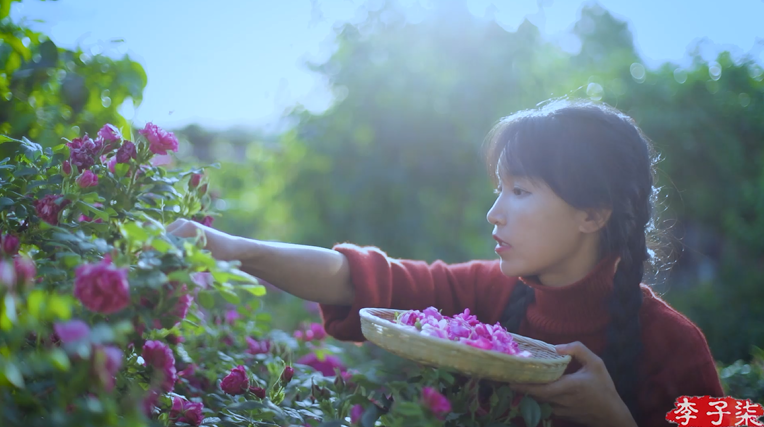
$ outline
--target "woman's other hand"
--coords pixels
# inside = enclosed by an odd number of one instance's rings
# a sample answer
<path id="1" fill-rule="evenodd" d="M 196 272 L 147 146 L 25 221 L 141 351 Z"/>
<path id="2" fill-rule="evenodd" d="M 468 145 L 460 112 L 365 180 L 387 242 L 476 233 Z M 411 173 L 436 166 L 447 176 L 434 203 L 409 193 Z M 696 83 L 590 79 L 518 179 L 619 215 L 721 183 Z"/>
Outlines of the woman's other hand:
<path id="1" fill-rule="evenodd" d="M 616 391 L 613 381 L 602 359 L 580 342 L 576 342 L 555 346 L 559 354 L 569 354 L 583 366 L 576 372 L 565 375 L 553 382 L 546 384 L 510 384 L 510 388 L 516 391 L 526 393 L 543 402 L 549 402 L 555 415 L 581 424 L 593 427 L 606 426 L 637 426 L 627 407 Z"/>

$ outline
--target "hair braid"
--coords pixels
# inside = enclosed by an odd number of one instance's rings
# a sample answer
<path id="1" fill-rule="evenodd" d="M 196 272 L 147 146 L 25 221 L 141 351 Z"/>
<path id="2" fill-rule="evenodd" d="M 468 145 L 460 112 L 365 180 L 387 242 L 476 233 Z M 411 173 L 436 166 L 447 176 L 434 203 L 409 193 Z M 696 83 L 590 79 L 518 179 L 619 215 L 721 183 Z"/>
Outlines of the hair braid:
<path id="1" fill-rule="evenodd" d="M 518 333 L 522 321 L 525 315 L 528 305 L 535 301 L 535 293 L 533 289 L 522 282 L 518 281 L 515 286 L 509 300 L 502 313 L 500 319 L 501 324 L 510 332 Z"/>
<path id="2" fill-rule="evenodd" d="M 651 204 L 644 192 L 639 192 L 637 203 L 627 207 L 636 208 L 636 212 L 624 213 L 622 221 L 615 221 L 611 223 L 619 225 L 618 230 L 609 230 L 612 234 L 603 237 L 612 239 L 611 243 L 622 242 L 620 253 L 621 260 L 614 278 L 613 291 L 608 302 L 608 308 L 611 319 L 606 332 L 607 343 L 602 359 L 614 382 L 617 392 L 631 412 L 633 418 L 637 420 L 639 416 L 637 405 L 637 387 L 640 375 L 637 369 L 643 348 L 639 313 L 643 300 L 643 296 L 640 285 L 644 274 L 644 263 L 650 258 L 646 240 L 646 227 L 651 218 Z"/>

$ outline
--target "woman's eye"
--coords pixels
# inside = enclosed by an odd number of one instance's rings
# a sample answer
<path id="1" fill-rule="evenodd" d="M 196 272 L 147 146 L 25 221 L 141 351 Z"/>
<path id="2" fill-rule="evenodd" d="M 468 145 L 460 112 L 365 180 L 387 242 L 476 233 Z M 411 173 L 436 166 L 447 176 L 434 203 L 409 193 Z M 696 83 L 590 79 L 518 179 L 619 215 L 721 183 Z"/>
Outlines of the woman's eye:
<path id="1" fill-rule="evenodd" d="M 513 189 L 513 194 L 520 196 L 527 192 L 526 191 L 516 187 L 514 188 Z"/>

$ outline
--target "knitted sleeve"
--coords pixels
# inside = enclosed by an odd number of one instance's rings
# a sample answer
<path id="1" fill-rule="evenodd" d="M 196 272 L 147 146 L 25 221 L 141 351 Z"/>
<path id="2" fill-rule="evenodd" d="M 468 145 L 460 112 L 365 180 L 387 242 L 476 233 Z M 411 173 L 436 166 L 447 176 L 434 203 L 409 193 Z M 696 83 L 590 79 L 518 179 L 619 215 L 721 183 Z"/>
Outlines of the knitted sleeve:
<path id="1" fill-rule="evenodd" d="M 670 308 L 669 314 L 653 328 L 649 328 L 643 339 L 645 346 L 652 346 L 661 356 L 656 357 L 646 373 L 640 395 L 640 404 L 643 414 L 638 426 L 659 426 L 673 427 L 677 425 L 666 420 L 667 413 L 675 409 L 674 403 L 679 396 L 700 396 L 723 397 L 724 393 L 713 356 L 701 330 L 687 318 Z M 662 329 L 661 333 L 655 332 L 658 328 Z"/>
<path id="2" fill-rule="evenodd" d="M 365 340 L 361 330 L 359 310 L 366 307 L 422 310 L 430 306 L 440 309 L 445 316 L 463 312 L 466 307 L 483 322 L 496 322 L 516 280 L 503 275 L 498 267 L 498 261 L 476 260 L 455 264 L 447 264 L 439 260 L 429 264 L 423 261 L 390 258 L 378 248 L 371 246 L 361 247 L 347 242 L 332 247 L 346 256 L 349 262 L 352 283 L 355 289 L 355 297 L 351 306 L 319 305 L 324 326 L 328 334 L 340 340 L 361 342 Z"/>

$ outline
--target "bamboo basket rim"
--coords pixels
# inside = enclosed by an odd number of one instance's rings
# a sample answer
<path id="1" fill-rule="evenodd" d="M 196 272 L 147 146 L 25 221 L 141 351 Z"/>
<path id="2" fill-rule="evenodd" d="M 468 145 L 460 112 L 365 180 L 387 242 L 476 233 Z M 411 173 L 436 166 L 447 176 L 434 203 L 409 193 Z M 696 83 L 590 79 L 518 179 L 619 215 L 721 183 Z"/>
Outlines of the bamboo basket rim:
<path id="1" fill-rule="evenodd" d="M 393 329 L 397 333 L 404 334 L 421 341 L 432 344 L 433 346 L 474 355 L 483 358 L 495 358 L 514 364 L 521 363 L 529 365 L 541 365 L 549 367 L 555 367 L 561 364 L 567 365 L 573 358 L 569 355 L 559 355 L 553 345 L 543 341 L 509 332 L 517 343 L 524 342 L 528 344 L 546 349 L 553 354 L 550 358 L 527 357 L 516 356 L 492 350 L 484 350 L 451 340 L 428 336 L 409 329 L 377 315 L 373 312 L 402 313 L 410 310 L 379 308 L 370 308 L 360 308 L 359 313 L 361 318 L 373 323 L 381 324 L 385 327 Z"/>

